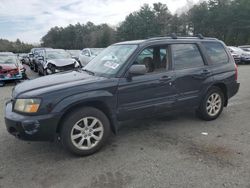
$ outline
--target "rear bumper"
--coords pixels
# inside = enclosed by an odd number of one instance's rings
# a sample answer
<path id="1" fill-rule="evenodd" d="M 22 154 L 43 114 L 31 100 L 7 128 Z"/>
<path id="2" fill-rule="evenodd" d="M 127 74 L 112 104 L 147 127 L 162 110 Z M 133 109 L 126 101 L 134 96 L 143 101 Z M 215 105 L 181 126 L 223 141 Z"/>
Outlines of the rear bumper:
<path id="1" fill-rule="evenodd" d="M 42 141 L 51 141 L 55 139 L 57 126 L 60 119 L 60 115 L 58 114 L 50 114 L 35 116 L 29 116 L 23 115 L 13 112 L 12 107 L 12 103 L 7 101 L 5 109 L 5 121 L 6 127 L 9 133 L 23 140 Z"/>
<path id="2" fill-rule="evenodd" d="M 239 92 L 240 83 L 235 82 L 235 83 L 231 85 L 228 89 L 228 98 L 230 98 L 237 94 L 238 90 Z"/>

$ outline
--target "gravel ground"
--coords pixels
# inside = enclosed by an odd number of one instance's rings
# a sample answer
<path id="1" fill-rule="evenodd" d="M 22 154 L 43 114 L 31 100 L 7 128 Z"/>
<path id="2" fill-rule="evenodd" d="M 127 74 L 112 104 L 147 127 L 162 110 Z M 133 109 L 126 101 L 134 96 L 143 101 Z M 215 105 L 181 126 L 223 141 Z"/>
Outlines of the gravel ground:
<path id="1" fill-rule="evenodd" d="M 119 131 L 117 136 L 113 136 L 105 147 L 95 155 L 79 158 L 66 153 L 59 143 L 26 142 L 18 140 L 7 133 L 4 122 L 3 115 L 4 102 L 10 95 L 14 84 L 10 84 L 0 89 L 0 187 L 18 187 L 22 188 L 37 187 L 64 187 L 79 188 L 92 187 L 109 188 L 132 187 L 175 187 L 196 188 L 239 187 L 250 188 L 250 93 L 249 80 L 250 66 L 239 66 L 239 79 L 241 86 L 239 93 L 230 101 L 229 105 L 217 121 L 207 122 L 197 119 L 193 113 L 184 113 L 173 115 L 164 115 L 151 119 L 125 122 Z M 37 76 L 29 73 L 30 78 Z M 209 135 L 202 135 L 203 131 Z"/>

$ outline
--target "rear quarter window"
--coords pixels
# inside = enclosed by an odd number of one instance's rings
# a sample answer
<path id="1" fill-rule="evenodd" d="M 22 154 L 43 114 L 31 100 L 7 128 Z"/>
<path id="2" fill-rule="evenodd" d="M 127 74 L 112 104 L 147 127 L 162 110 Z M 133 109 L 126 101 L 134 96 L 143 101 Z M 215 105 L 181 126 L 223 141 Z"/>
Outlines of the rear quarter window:
<path id="1" fill-rule="evenodd" d="M 227 63 L 229 62 L 229 58 L 224 47 L 221 43 L 217 42 L 202 42 L 202 43 L 206 50 L 208 55 L 214 64 L 220 64 Z"/>

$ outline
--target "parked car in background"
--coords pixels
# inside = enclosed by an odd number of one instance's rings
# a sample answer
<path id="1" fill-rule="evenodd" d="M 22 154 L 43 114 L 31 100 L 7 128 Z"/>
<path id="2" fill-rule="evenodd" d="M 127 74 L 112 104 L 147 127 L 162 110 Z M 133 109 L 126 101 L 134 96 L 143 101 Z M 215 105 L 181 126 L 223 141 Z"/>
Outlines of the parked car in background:
<path id="1" fill-rule="evenodd" d="M 79 60 L 82 66 L 85 66 L 94 58 L 100 53 L 103 51 L 103 48 L 87 48 L 83 49 L 79 55 Z"/>
<path id="2" fill-rule="evenodd" d="M 0 52 L 0 84 L 2 87 L 5 83 L 5 81 L 14 80 L 18 80 L 25 79 L 26 77 L 25 69 L 21 63 L 20 62 L 18 58 L 15 54 L 8 52 Z"/>
<path id="3" fill-rule="evenodd" d="M 250 45 L 245 45 L 243 46 L 239 46 L 239 48 L 243 49 L 245 51 L 250 52 Z"/>
<path id="4" fill-rule="evenodd" d="M 246 51 L 245 51 L 241 48 L 232 46 L 228 46 L 229 50 L 232 54 L 234 57 L 234 58 L 238 59 L 238 57 L 239 55 L 241 59 L 240 62 L 243 63 L 250 63 L 250 52 Z"/>
<path id="5" fill-rule="evenodd" d="M 30 69 L 33 70 L 35 71 L 33 72 L 38 72 L 38 63 L 37 65 L 38 61 L 38 57 L 40 52 L 46 49 L 53 49 L 51 48 L 32 48 L 31 50 L 31 54 L 33 54 L 33 57 L 31 61 L 30 62 Z"/>
<path id="6" fill-rule="evenodd" d="M 28 54 L 24 53 L 21 53 L 17 54 L 17 55 L 21 63 L 29 65 L 29 58 Z"/>
<path id="7" fill-rule="evenodd" d="M 228 46 L 228 48 L 235 61 L 236 64 L 240 64 L 242 62 L 241 58 L 242 60 L 242 54 L 245 52 L 243 50 L 237 47 L 232 46 Z"/>
<path id="8" fill-rule="evenodd" d="M 41 51 L 39 51 L 39 54 L 37 58 L 38 63 L 38 71 L 39 75 L 47 75 L 61 72 L 66 71 L 73 70 L 81 67 L 79 63 L 74 59 L 71 56 L 68 52 L 62 49 L 45 49 Z"/>
<path id="9" fill-rule="evenodd" d="M 9 133 L 25 140 L 49 141 L 59 137 L 64 147 L 74 154 L 81 155 L 89 155 L 99 150 L 106 142 L 110 135 L 111 131 L 116 132 L 120 121 L 138 118 L 144 118 L 161 113 L 179 110 L 195 111 L 200 118 L 209 121 L 214 120 L 219 117 L 223 110 L 228 104 L 229 99 L 237 93 L 239 88 L 238 77 L 238 70 L 232 57 L 223 42 L 216 39 L 200 37 L 160 37 L 137 41 L 131 41 L 114 44 L 107 48 L 82 69 L 54 75 L 25 82 L 15 87 L 12 94 L 12 100 L 6 103 L 5 112 L 5 120 L 7 129 Z M 161 60 L 161 52 L 167 57 Z M 154 54 L 144 52 L 149 50 Z M 144 60 L 139 61 L 142 55 Z"/>
<path id="10" fill-rule="evenodd" d="M 69 54 L 70 52 L 71 57 L 79 62 L 80 62 L 79 59 L 79 57 L 81 50 L 66 50 Z"/>

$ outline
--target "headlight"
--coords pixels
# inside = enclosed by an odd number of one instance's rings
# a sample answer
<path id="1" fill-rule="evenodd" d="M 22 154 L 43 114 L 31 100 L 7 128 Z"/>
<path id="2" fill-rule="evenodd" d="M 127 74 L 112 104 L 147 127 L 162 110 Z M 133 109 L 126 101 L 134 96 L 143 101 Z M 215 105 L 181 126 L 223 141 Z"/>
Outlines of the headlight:
<path id="1" fill-rule="evenodd" d="M 41 101 L 41 99 L 17 99 L 15 103 L 14 110 L 17 111 L 27 113 L 36 113 L 38 111 Z"/>
<path id="2" fill-rule="evenodd" d="M 78 62 L 74 62 L 75 69 L 76 68 L 80 66 Z"/>

